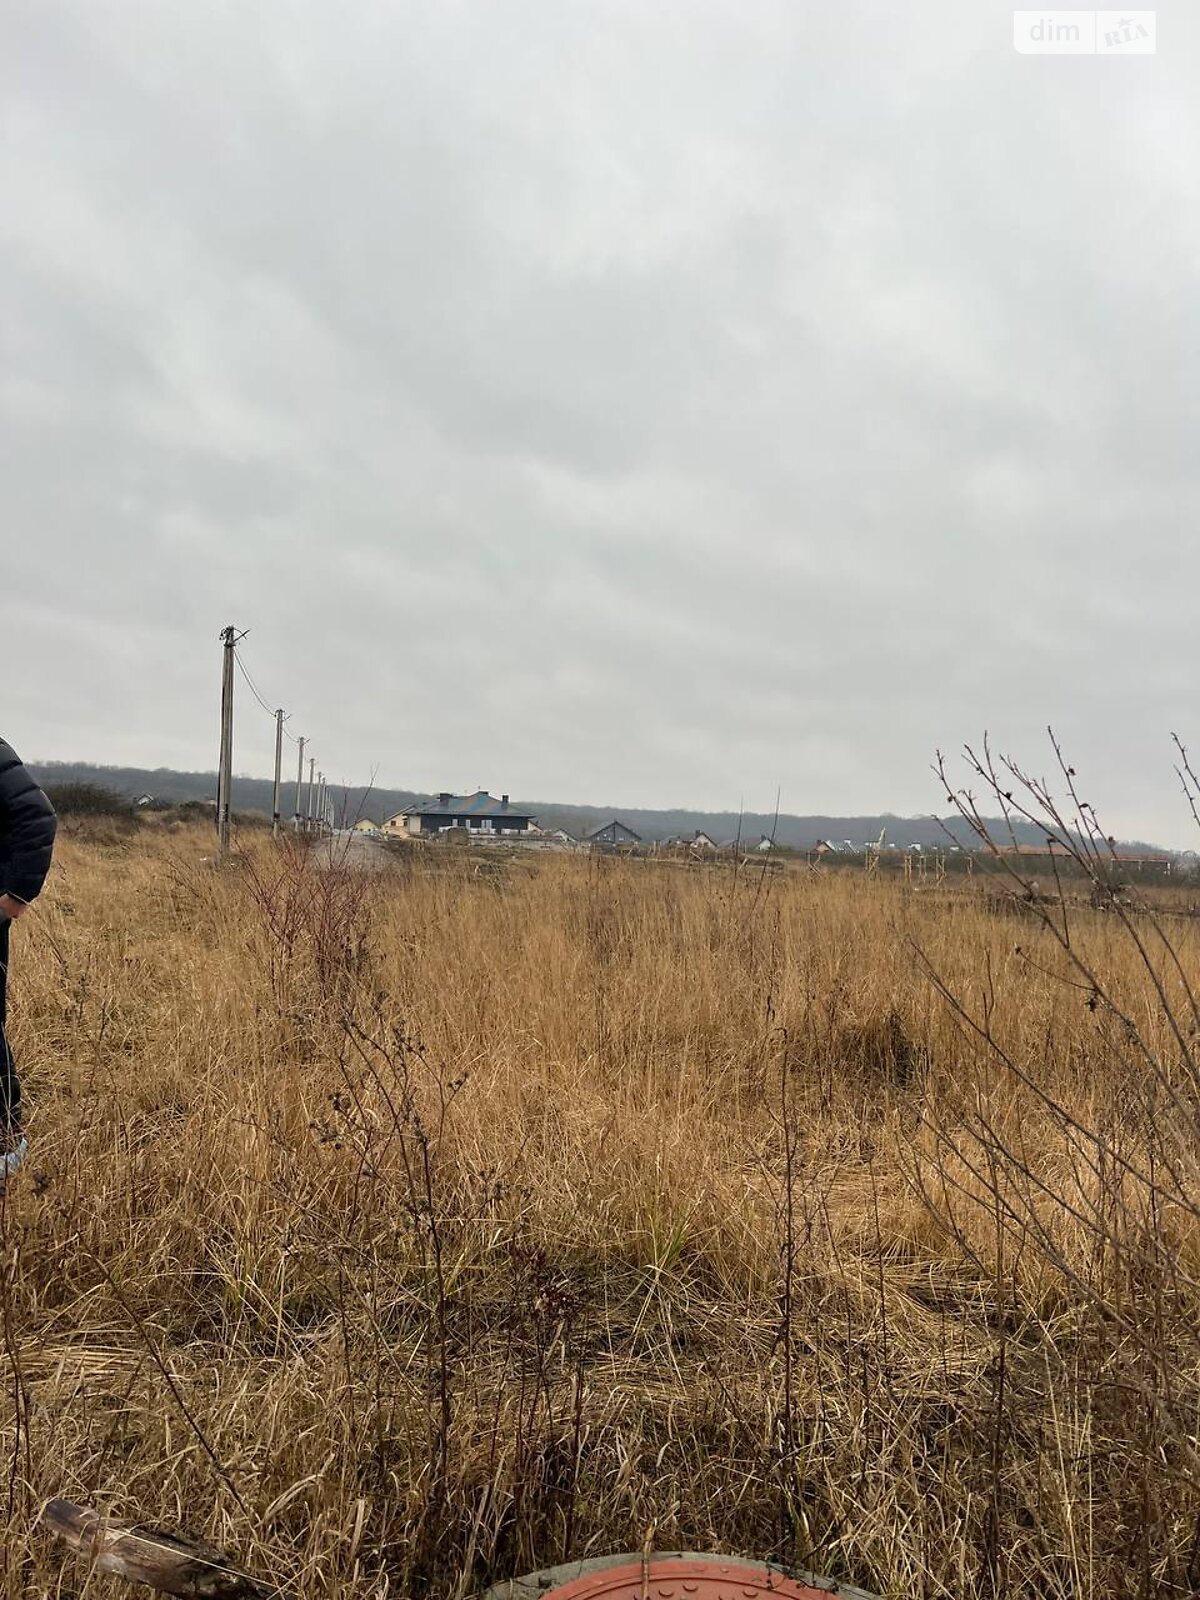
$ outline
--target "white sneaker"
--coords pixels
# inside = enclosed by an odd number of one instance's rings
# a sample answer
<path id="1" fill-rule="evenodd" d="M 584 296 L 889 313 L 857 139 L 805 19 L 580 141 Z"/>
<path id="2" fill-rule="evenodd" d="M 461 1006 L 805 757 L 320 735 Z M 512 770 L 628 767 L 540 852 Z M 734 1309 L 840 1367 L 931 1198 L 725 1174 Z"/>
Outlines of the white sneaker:
<path id="1" fill-rule="evenodd" d="M 28 1148 L 26 1137 L 19 1135 L 15 1136 L 11 1135 L 0 1136 L 0 1196 L 4 1191 L 4 1185 L 17 1171 L 25 1157 Z"/>

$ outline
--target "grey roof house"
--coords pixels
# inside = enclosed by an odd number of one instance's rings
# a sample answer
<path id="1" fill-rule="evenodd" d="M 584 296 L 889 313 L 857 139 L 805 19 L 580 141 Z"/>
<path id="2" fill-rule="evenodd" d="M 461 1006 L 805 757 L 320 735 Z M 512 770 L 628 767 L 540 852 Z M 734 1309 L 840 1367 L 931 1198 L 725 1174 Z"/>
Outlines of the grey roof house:
<path id="1" fill-rule="evenodd" d="M 486 835 L 527 833 L 537 825 L 534 815 L 511 806 L 507 793 L 498 799 L 483 789 L 465 797 L 442 792 L 428 800 L 408 805 L 384 824 L 384 832 L 425 836 L 436 835 L 452 829 L 461 829 L 473 834 Z"/>
<path id="2" fill-rule="evenodd" d="M 587 834 L 584 841 L 587 845 L 600 846 L 629 846 L 641 843 L 641 837 L 633 830 L 618 820 L 615 819 Z"/>

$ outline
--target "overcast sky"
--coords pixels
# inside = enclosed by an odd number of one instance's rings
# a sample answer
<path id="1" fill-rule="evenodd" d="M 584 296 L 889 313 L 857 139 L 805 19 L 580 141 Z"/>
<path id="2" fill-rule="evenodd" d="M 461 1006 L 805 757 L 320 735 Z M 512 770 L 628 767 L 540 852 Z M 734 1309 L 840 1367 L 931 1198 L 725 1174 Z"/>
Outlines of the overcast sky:
<path id="1" fill-rule="evenodd" d="M 984 731 L 1040 769 L 1052 722 L 1114 832 L 1192 844 L 1171 764 L 1171 729 L 1200 744 L 1200 452 L 1197 448 L 1200 20 L 1191 1 L 1159 12 L 1157 56 L 1111 59 L 1017 55 L 1010 9 L 979 2 L 616 0 L 355 0 L 6 0 L 1 171 L 3 733 L 27 756 L 205 768 L 216 762 L 221 625 L 250 629 L 243 657 L 269 702 L 286 706 L 330 777 L 568 801 L 768 809 L 834 812 L 939 809 L 931 757 Z M 239 681 L 236 769 L 269 772 L 274 731 Z"/>

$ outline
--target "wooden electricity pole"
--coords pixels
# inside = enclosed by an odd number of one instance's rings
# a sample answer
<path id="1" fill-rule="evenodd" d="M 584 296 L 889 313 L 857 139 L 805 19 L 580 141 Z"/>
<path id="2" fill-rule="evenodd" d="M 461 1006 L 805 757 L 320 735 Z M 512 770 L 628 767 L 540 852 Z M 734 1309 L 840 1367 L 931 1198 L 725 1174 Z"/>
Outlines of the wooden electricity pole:
<path id="1" fill-rule="evenodd" d="M 306 830 L 310 832 L 313 820 L 314 779 L 315 765 L 315 758 L 309 758 L 309 771 L 306 801 Z"/>
<path id="2" fill-rule="evenodd" d="M 298 742 L 299 749 L 296 788 L 295 807 L 293 821 L 294 830 L 298 832 L 301 825 L 304 754 L 306 737 L 299 737 Z"/>
<path id="3" fill-rule="evenodd" d="M 276 710 L 276 735 L 273 804 L 273 838 L 278 840 L 281 826 L 281 790 L 284 711 L 280 708 Z"/>
<path id="4" fill-rule="evenodd" d="M 233 732 L 233 680 L 236 637 L 235 628 L 231 625 L 222 630 L 223 654 L 221 713 L 221 732 L 217 808 L 218 850 L 221 858 L 226 857 L 229 847 L 230 829 Z"/>

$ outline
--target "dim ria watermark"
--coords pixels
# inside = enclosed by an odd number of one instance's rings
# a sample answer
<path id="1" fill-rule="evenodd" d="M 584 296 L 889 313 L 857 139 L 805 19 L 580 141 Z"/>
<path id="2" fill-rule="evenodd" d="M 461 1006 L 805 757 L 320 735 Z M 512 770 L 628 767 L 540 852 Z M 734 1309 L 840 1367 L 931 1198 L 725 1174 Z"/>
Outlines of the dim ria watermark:
<path id="1" fill-rule="evenodd" d="M 1058 10 L 1054 11 L 1014 11 L 1014 47 L 1021 54 L 1150 55 L 1157 53 L 1156 11 L 1123 12 L 1109 11 Z"/>

